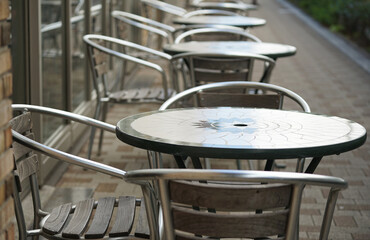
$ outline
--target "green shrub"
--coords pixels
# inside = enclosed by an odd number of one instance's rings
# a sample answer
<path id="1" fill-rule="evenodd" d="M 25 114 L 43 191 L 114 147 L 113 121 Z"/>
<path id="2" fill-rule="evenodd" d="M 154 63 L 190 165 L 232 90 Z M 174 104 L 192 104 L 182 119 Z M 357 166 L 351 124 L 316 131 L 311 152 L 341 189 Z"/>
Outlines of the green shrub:
<path id="1" fill-rule="evenodd" d="M 370 49 L 370 0 L 289 0 L 299 7 L 316 20 L 333 31 L 342 33 L 349 37 L 368 50 Z"/>

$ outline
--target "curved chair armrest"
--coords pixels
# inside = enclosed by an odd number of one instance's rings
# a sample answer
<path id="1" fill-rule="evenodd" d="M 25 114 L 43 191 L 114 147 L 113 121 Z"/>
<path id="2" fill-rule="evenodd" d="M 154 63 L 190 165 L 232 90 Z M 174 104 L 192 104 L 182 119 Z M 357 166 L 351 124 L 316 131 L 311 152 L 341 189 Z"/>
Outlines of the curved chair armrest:
<path id="1" fill-rule="evenodd" d="M 202 28 L 195 28 L 185 32 L 179 35 L 174 41 L 175 44 L 180 43 L 183 39 L 187 37 L 195 34 L 208 33 L 229 33 L 245 37 L 246 38 L 250 39 L 256 42 L 262 42 L 259 38 L 249 33 L 248 33 L 241 29 L 237 27 L 229 26 L 225 26 L 215 25 L 210 27 Z"/>
<path id="2" fill-rule="evenodd" d="M 98 49 L 103 52 L 121 59 L 137 63 L 142 65 L 153 69 L 159 71 L 165 78 L 165 72 L 162 67 L 158 65 L 148 61 L 135 57 L 119 52 L 113 50 L 100 45 L 90 40 L 91 37 L 98 40 L 102 40 L 123 46 L 132 48 L 148 53 L 161 57 L 168 60 L 171 60 L 171 55 L 152 49 L 133 43 L 127 41 L 114 38 L 100 35 L 89 34 L 83 37 L 84 41 L 91 46 Z"/>
<path id="3" fill-rule="evenodd" d="M 213 57 L 228 58 L 247 57 L 253 57 L 253 58 L 265 61 L 273 65 L 275 65 L 275 61 L 273 59 L 263 55 L 256 54 L 250 53 L 246 54 L 242 53 L 235 53 L 235 52 L 231 54 L 223 52 L 201 52 L 197 53 L 189 52 L 185 52 L 187 53 L 183 53 L 177 54 L 173 56 L 172 57 L 171 61 L 175 61 L 181 58 L 185 58 L 189 56 L 197 56 L 201 57 L 204 56 Z"/>
<path id="4" fill-rule="evenodd" d="M 130 13 L 116 10 L 114 11 L 113 11 L 111 15 L 116 18 L 121 19 L 120 17 L 132 19 L 139 22 L 146 23 L 153 26 L 163 29 L 169 32 L 171 32 L 175 31 L 175 28 L 171 26 L 154 20 L 137 15 Z M 149 25 L 144 25 L 147 26 Z"/>
<path id="5" fill-rule="evenodd" d="M 142 4 L 145 4 L 152 7 L 157 9 L 174 15 L 181 16 L 182 16 L 188 12 L 184 9 L 180 7 L 170 4 L 161 1 L 153 0 L 141 0 Z"/>
<path id="6" fill-rule="evenodd" d="M 71 154 L 52 148 L 31 139 L 24 136 L 16 131 L 12 130 L 13 140 L 34 150 L 42 153 L 51 157 L 56 158 L 65 162 L 83 167 L 92 170 L 120 178 L 124 178 L 126 172 L 122 170 L 100 163 Z"/>
<path id="7" fill-rule="evenodd" d="M 146 181 L 163 179 L 174 180 L 190 180 L 201 181 L 205 180 L 227 182 L 241 182 L 245 181 L 252 182 L 277 183 L 296 184 L 322 186 L 329 187 L 335 189 L 344 189 L 348 187 L 348 183 L 344 179 L 337 177 L 314 174 L 290 172 L 262 171 L 240 170 L 202 169 L 140 169 L 126 172 L 125 179 L 128 182 Z"/>
<path id="8" fill-rule="evenodd" d="M 119 21 L 124 22 L 132 26 L 134 26 L 138 28 L 144 29 L 150 32 L 152 32 L 161 36 L 167 40 L 168 43 L 170 41 L 169 40 L 172 36 L 172 32 L 176 30 L 172 27 L 168 25 L 140 16 L 133 14 L 120 11 L 113 11 L 111 15 L 112 15 L 112 17 Z"/>
<path id="9" fill-rule="evenodd" d="M 311 112 L 310 108 L 307 102 L 300 96 L 294 92 L 290 90 L 283 87 L 271 84 L 258 82 L 234 81 L 230 81 L 228 82 L 224 82 L 212 83 L 199 86 L 191 88 L 177 94 L 165 102 L 160 106 L 159 110 L 163 110 L 168 109 L 171 105 L 175 103 L 184 97 L 196 94 L 202 91 L 211 90 L 224 89 L 228 87 L 233 88 L 237 87 L 244 88 L 256 88 L 268 90 L 274 90 L 279 93 L 287 96 L 299 104 L 305 112 Z"/>
<path id="10" fill-rule="evenodd" d="M 108 54 L 116 56 L 120 58 L 126 59 L 127 55 L 110 49 L 100 45 L 91 40 L 92 39 L 97 40 L 101 40 L 115 44 L 125 47 L 133 48 L 134 49 L 148 53 L 152 54 L 165 59 L 167 60 L 171 60 L 171 55 L 150 48 L 137 44 L 127 41 L 111 37 L 101 35 L 93 34 L 88 34 L 83 37 L 83 40 L 88 44 Z"/>
<path id="11" fill-rule="evenodd" d="M 220 9 L 224 9 L 238 11 L 254 10 L 257 9 L 257 6 L 252 4 L 248 4 L 243 2 L 200 2 L 196 4 L 193 5 L 196 7 L 204 9 L 215 8 Z"/>
<path id="12" fill-rule="evenodd" d="M 12 107 L 13 111 L 25 111 L 36 112 L 44 114 L 47 114 L 55 116 L 74 121 L 105 130 L 109 132 L 114 133 L 116 128 L 114 125 L 103 122 L 92 118 L 77 114 L 61 110 L 46 107 L 33 105 L 21 104 L 12 104 Z"/>
<path id="13" fill-rule="evenodd" d="M 200 9 L 202 10 L 197 10 L 189 12 L 183 15 L 182 17 L 187 18 L 199 15 L 218 15 L 235 16 L 240 16 L 240 15 L 234 12 L 225 10 L 213 9 Z"/>

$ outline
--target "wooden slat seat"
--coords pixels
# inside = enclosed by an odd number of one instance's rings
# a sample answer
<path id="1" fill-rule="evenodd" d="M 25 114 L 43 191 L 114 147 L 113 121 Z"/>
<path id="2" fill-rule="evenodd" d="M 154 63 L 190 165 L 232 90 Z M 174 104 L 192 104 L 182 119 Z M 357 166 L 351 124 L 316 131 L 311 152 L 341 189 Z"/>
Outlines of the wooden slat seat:
<path id="1" fill-rule="evenodd" d="M 62 152 L 35 141 L 32 129 L 31 114 L 27 111 L 30 109 L 40 113 L 44 113 L 79 122 L 113 132 L 115 127 L 112 125 L 79 115 L 53 109 L 29 105 L 14 105 L 12 106 L 22 113 L 15 117 L 10 121 L 14 141 L 12 145 L 15 164 L 14 177 L 14 203 L 19 232 L 19 239 L 33 239 L 38 235 L 48 239 L 108 239 L 117 237 L 138 238 L 150 238 L 150 230 L 155 226 L 149 227 L 144 205 L 144 201 L 133 196 L 121 196 L 117 198 L 112 196 L 108 196 L 95 200 L 91 198 L 75 203 L 65 203 L 52 209 L 49 213 L 44 211 L 41 207 L 41 199 L 37 177 L 39 164 L 38 155 L 32 151 L 35 150 L 71 164 L 75 164 L 87 169 L 97 171 L 113 177 L 118 177 L 121 179 L 125 176 L 126 172 L 122 170 L 86 159 Z M 34 222 L 30 224 L 33 228 L 28 230 L 25 218 L 24 213 L 29 212 L 22 209 L 21 198 L 22 190 L 27 188 L 31 190 L 31 194 L 34 208 L 32 212 L 39 213 L 34 216 Z M 133 232 L 138 229 L 137 233 Z"/>
<path id="2" fill-rule="evenodd" d="M 122 103 L 147 102 L 151 102 L 155 101 L 162 102 L 166 100 L 163 88 L 141 88 L 137 89 L 133 89 L 116 92 L 110 94 L 109 97 L 110 100 L 116 103 Z M 173 96 L 176 92 L 169 88 L 168 93 L 169 96 Z"/>
<path id="3" fill-rule="evenodd" d="M 64 239 L 79 239 L 83 237 L 86 239 L 100 239 L 107 235 L 110 237 L 125 237 L 131 234 L 135 235 L 136 237 L 150 239 L 150 233 L 146 215 L 146 211 L 144 205 L 139 208 L 136 207 L 136 198 L 132 196 L 120 196 L 118 199 L 111 197 L 100 198 L 96 203 L 93 198 L 78 202 L 75 206 L 70 203 L 59 206 L 53 209 L 47 219 L 42 229 L 46 233 L 58 238 L 60 236 Z M 139 214 L 137 219 L 137 223 L 135 223 L 135 214 Z M 133 234 L 132 231 L 134 224 L 137 225 Z M 112 226 L 110 231 L 108 233 L 109 226 Z M 96 210 L 92 215 L 94 209 Z"/>
<path id="4" fill-rule="evenodd" d="M 141 45 L 116 38 L 109 37 L 101 35 L 89 34 L 83 37 L 84 42 L 86 43 L 89 62 L 92 70 L 93 85 L 97 95 L 96 99 L 97 101 L 94 118 L 105 121 L 108 107 L 108 103 L 120 104 L 153 103 L 162 103 L 175 94 L 176 78 L 172 76 L 173 69 L 170 62 L 171 56 L 167 54 Z M 149 69 L 154 75 L 150 77 L 149 81 L 145 81 L 141 82 L 141 77 L 134 74 L 137 67 Z M 109 74 L 111 70 L 110 65 L 113 56 L 114 62 L 119 61 L 122 74 L 119 79 L 116 74 Z M 92 149 L 95 133 L 95 128 L 91 129 L 90 142 L 88 148 L 88 158 L 91 157 Z M 103 131 L 101 131 L 101 136 L 99 140 L 98 156 L 100 154 L 103 140 Z M 125 83 L 128 76 L 130 79 L 130 85 Z M 134 68 L 129 71 L 128 64 L 130 64 L 130 68 Z"/>
<path id="5" fill-rule="evenodd" d="M 160 207 L 160 215 L 157 220 L 161 222 L 160 226 L 161 239 L 171 240 L 188 239 L 196 240 L 215 239 L 225 239 L 294 240 L 299 239 L 299 220 L 302 195 L 306 185 L 310 185 L 330 188 L 322 221 L 320 237 L 316 239 L 327 240 L 336 200 L 340 190 L 347 187 L 347 183 L 341 178 L 319 175 L 289 172 L 225 170 L 173 169 L 141 169 L 128 172 L 126 176 L 127 181 L 146 187 L 145 191 L 149 191 L 155 183 Z M 156 204 L 148 204 L 148 213 L 152 214 L 158 211 Z"/>

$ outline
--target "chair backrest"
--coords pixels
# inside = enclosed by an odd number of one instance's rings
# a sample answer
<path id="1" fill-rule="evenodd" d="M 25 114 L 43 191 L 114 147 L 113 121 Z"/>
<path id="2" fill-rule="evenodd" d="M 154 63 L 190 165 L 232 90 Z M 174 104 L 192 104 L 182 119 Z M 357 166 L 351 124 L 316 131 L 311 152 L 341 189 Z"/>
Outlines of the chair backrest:
<path id="1" fill-rule="evenodd" d="M 196 29 L 192 29 L 181 34 L 175 39 L 174 44 L 179 43 L 185 41 L 247 41 L 262 42 L 259 38 L 239 28 L 231 26 L 219 26 L 215 27 L 201 28 Z"/>
<path id="2" fill-rule="evenodd" d="M 170 43 L 173 41 L 172 34 L 175 30 L 175 28 L 166 24 L 159 22 L 153 20 L 148 18 L 137 15 L 130 13 L 116 10 L 111 13 L 112 17 L 116 20 L 117 33 L 119 38 L 123 39 L 127 39 L 127 35 L 126 31 L 131 29 L 130 27 L 136 28 L 136 30 L 143 30 L 147 33 L 141 32 L 142 36 L 147 36 L 143 39 L 146 39 L 144 45 L 149 47 L 149 44 L 153 45 L 153 42 L 161 42 L 164 40 L 165 43 Z M 152 37 L 153 33 L 158 37 L 156 38 Z"/>
<path id="3" fill-rule="evenodd" d="M 192 16 L 209 15 L 226 16 L 241 16 L 237 13 L 232 11 L 217 9 L 199 9 L 201 10 L 196 10 L 188 12 L 181 17 L 187 18 L 194 17 Z"/>
<path id="4" fill-rule="evenodd" d="M 141 0 L 142 5 L 144 10 L 144 13 L 147 18 L 151 18 L 150 10 L 152 9 L 161 11 L 161 12 L 165 13 L 179 17 L 184 17 L 186 18 L 198 15 L 216 15 L 233 16 L 237 16 L 238 14 L 232 11 L 225 10 L 219 9 L 204 9 L 192 11 L 188 11 L 185 9 L 178 6 L 161 1 L 155 0 Z"/>
<path id="5" fill-rule="evenodd" d="M 252 4 L 242 3 L 244 2 L 226 1 L 218 1 L 220 2 L 214 1 L 199 1 L 197 4 L 196 2 L 192 4 L 193 6 L 199 9 L 214 9 L 230 11 L 234 12 L 241 15 L 248 16 L 249 14 L 249 10 L 257 9 L 256 8 L 256 6 Z"/>
<path id="6" fill-rule="evenodd" d="M 323 220 L 320 239 L 327 239 L 338 193 L 342 189 L 347 187 L 346 181 L 340 178 L 319 175 L 296 173 L 257 171 L 223 170 L 157 169 L 139 170 L 128 172 L 126 176 L 127 181 L 139 184 L 145 189 L 149 187 L 149 182 L 154 180 L 157 185 L 163 216 L 163 228 L 158 230 L 163 233 L 163 239 L 169 240 L 178 239 L 199 239 L 203 237 L 212 238 L 235 238 L 268 239 L 272 238 L 281 240 L 285 239 L 290 240 L 295 239 L 298 232 L 299 213 L 303 189 L 307 185 L 329 186 L 330 190 Z M 238 182 L 234 184 L 222 184 L 231 181 Z"/>
<path id="7" fill-rule="evenodd" d="M 283 109 L 286 98 L 290 99 L 298 104 L 300 109 L 306 112 L 310 112 L 310 107 L 304 99 L 292 91 L 283 87 L 267 83 L 245 82 L 240 81 L 236 82 L 231 81 L 227 82 L 213 83 L 194 87 L 179 93 L 161 105 L 160 110 L 164 110 L 168 108 L 178 107 L 189 104 L 201 107 L 231 106 L 238 107 L 253 107 L 260 108 Z M 231 90 L 237 90 L 236 92 Z"/>
<path id="8" fill-rule="evenodd" d="M 175 65 L 180 59 L 183 63 L 182 68 L 185 89 L 192 87 L 214 82 L 235 81 L 246 81 L 269 82 L 270 76 L 274 66 L 275 66 L 275 61 L 265 56 L 253 54 L 223 53 L 210 53 L 208 52 L 204 53 L 191 52 L 187 53 L 179 54 L 172 57 L 172 61 Z M 260 72 L 255 71 L 260 68 Z M 254 77 L 251 75 L 257 75 Z"/>
<path id="9" fill-rule="evenodd" d="M 36 236 L 41 234 L 40 225 L 41 218 L 47 216 L 48 213 L 41 208 L 41 198 L 37 178 L 40 162 L 37 156 L 32 149 L 54 158 L 92 170 L 110 175 L 116 177 L 123 178 L 125 171 L 64 152 L 49 147 L 34 140 L 34 135 L 32 131 L 32 127 L 31 112 L 35 112 L 50 115 L 64 119 L 66 119 L 103 129 L 115 134 L 115 126 L 84 116 L 55 109 L 33 105 L 13 104 L 12 106 L 15 117 L 10 122 L 12 129 L 13 141 L 12 146 L 14 159 L 15 163 L 13 191 L 13 195 L 15 206 L 15 214 L 17 219 L 19 234 L 19 239 L 27 239 L 29 235 Z M 29 226 L 27 225 L 22 202 L 23 195 L 29 187 L 30 188 L 33 206 L 33 219 L 32 230 L 27 230 Z M 51 228 L 59 226 L 58 223 L 51 223 Z M 65 213 L 69 209 L 63 209 L 59 213 Z M 79 223 L 83 224 L 83 220 Z M 26 209 L 27 213 L 30 210 Z"/>
<path id="10" fill-rule="evenodd" d="M 22 196 L 23 188 L 30 188 L 33 199 L 34 224 L 38 224 L 40 218 L 38 213 L 41 208 L 41 203 L 38 183 L 37 178 L 37 174 L 39 166 L 38 156 L 30 149 L 23 145 L 13 141 L 12 145 L 15 164 L 13 190 L 13 196 L 15 204 L 15 210 L 20 236 L 26 236 L 27 227 L 24 213 L 21 202 Z M 34 139 L 34 135 L 32 132 L 32 127 L 31 114 L 28 112 L 13 118 L 10 123 L 13 130 L 29 138 Z M 33 227 L 37 227 L 37 225 Z"/>
<path id="11" fill-rule="evenodd" d="M 161 77 L 165 98 L 167 98 L 168 92 L 168 78 L 165 70 L 160 65 L 144 59 L 139 55 L 141 54 L 145 56 L 149 54 L 165 59 L 168 61 L 172 58 L 167 54 L 135 43 L 111 37 L 101 35 L 89 34 L 83 37 L 83 39 L 86 44 L 88 51 L 89 61 L 93 74 L 93 79 L 94 87 L 96 91 L 98 99 L 100 99 L 100 85 L 103 85 L 103 97 L 107 97 L 111 90 L 116 87 L 118 83 L 112 87 L 108 85 L 107 78 L 107 74 L 109 69 L 108 56 L 112 56 L 122 60 L 124 65 L 122 67 L 124 76 L 126 73 L 126 62 L 132 62 L 151 69 L 159 73 Z M 114 47 L 119 47 L 120 51 L 114 50 Z"/>
<path id="12" fill-rule="evenodd" d="M 145 12 L 146 16 L 149 16 L 148 12 L 150 8 L 162 11 L 166 13 L 171 14 L 177 16 L 182 16 L 187 13 L 187 10 L 183 8 L 161 1 L 155 0 L 141 0 L 142 5 L 144 9 L 144 14 Z"/>

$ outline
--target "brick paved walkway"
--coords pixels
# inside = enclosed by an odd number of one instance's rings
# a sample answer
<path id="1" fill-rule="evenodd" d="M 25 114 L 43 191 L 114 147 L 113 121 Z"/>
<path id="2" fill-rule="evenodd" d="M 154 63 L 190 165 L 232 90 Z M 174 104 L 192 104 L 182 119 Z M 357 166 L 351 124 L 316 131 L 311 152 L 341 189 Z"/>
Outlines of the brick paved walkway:
<path id="1" fill-rule="evenodd" d="M 301 21 L 288 9 L 282 7 L 278 2 L 271 0 L 259 0 L 260 6 L 259 10 L 251 12 L 251 16 L 260 17 L 267 20 L 267 26 L 252 29 L 251 33 L 256 35 L 264 41 L 289 44 L 297 47 L 298 50 L 296 56 L 278 59 L 277 64 L 272 76 L 271 83 L 286 87 L 296 92 L 306 99 L 314 113 L 333 115 L 351 119 L 370 129 L 370 77 L 366 72 Z M 342 177 L 349 182 L 349 188 L 341 193 L 339 197 L 330 235 L 330 239 L 363 240 L 370 240 L 370 145 L 368 140 L 362 148 L 336 156 L 325 157 L 315 173 Z M 99 197 L 108 193 L 113 194 L 141 194 L 139 187 L 123 183 L 112 178 L 82 170 L 76 167 L 71 167 L 57 185 L 57 187 L 69 187 L 80 186 L 95 189 L 94 197 Z M 104 140 L 103 153 L 100 157 L 95 157 L 96 160 L 127 170 L 147 167 L 146 152 L 121 143 L 114 136 L 107 133 Z M 320 225 L 324 198 L 328 191 L 318 188 L 306 188 L 304 196 L 301 217 L 301 239 L 317 239 Z M 158 105 L 125 105 L 113 107 L 109 114 L 109 122 L 114 124 L 120 119 L 125 116 L 140 112 L 157 109 Z M 227 165 L 217 165 L 217 167 L 227 167 Z M 80 153 L 85 157 L 85 152 Z"/>

